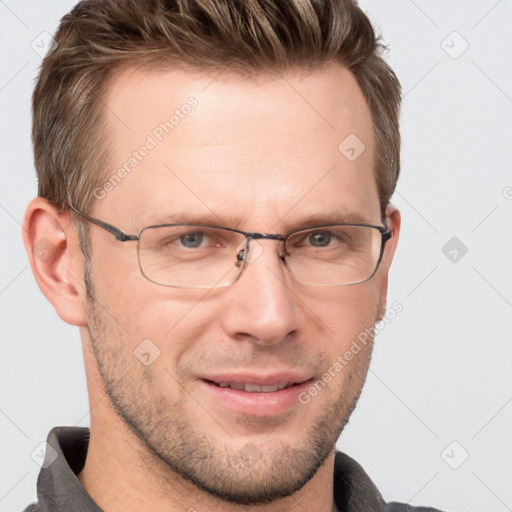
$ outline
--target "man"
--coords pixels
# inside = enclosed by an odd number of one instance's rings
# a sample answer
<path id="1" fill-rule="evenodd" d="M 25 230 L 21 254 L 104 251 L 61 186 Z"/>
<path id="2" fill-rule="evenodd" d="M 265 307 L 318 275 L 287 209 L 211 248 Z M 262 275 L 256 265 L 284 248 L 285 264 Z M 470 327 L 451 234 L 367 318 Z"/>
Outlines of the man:
<path id="1" fill-rule="evenodd" d="M 80 327 L 90 402 L 91 429 L 57 427 L 49 433 L 46 460 L 38 480 L 38 502 L 27 511 L 103 510 L 108 511 L 344 511 L 413 510 L 408 505 L 386 504 L 369 477 L 355 461 L 335 450 L 335 444 L 358 399 L 370 362 L 374 324 L 385 316 L 388 273 L 398 241 L 401 214 L 389 202 L 399 174 L 399 82 L 383 60 L 370 21 L 353 2 L 292 0 L 284 2 L 215 0 L 159 1 L 83 1 L 61 21 L 52 50 L 44 61 L 33 98 L 33 140 L 40 195 L 27 206 L 24 239 L 36 281 L 63 321 Z"/>

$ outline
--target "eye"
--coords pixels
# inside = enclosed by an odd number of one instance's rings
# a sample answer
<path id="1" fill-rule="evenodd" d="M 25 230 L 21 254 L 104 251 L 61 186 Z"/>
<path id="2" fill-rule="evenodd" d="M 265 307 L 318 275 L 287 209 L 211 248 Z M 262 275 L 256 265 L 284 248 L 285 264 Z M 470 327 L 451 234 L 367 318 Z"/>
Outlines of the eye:
<path id="1" fill-rule="evenodd" d="M 199 232 L 191 233 L 180 236 L 179 241 L 183 247 L 190 248 L 197 248 L 202 244 L 204 237 L 203 233 Z"/>
<path id="2" fill-rule="evenodd" d="M 332 239 L 332 233 L 328 231 L 322 231 L 320 232 L 314 232 L 308 236 L 308 240 L 311 246 L 318 247 L 326 247 L 331 243 Z"/>

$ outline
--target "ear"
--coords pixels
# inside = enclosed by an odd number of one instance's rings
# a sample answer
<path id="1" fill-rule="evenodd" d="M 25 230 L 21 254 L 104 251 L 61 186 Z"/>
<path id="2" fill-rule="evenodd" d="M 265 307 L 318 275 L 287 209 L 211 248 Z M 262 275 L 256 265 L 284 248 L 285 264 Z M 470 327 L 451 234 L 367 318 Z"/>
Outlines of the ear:
<path id="1" fill-rule="evenodd" d="M 385 250 L 383 257 L 383 263 L 385 267 L 389 270 L 392 261 L 397 247 L 400 232 L 401 222 L 401 216 L 400 212 L 397 208 L 390 204 L 386 208 L 386 218 L 388 226 L 392 233 L 392 238 L 386 243 Z"/>
<path id="2" fill-rule="evenodd" d="M 386 216 L 387 224 L 392 233 L 392 237 L 387 241 L 378 271 L 379 279 L 380 309 L 378 318 L 382 319 L 386 312 L 388 283 L 388 276 L 391 264 L 392 263 L 397 246 L 399 238 L 401 223 L 401 216 L 400 211 L 391 204 L 386 207 Z"/>
<path id="3" fill-rule="evenodd" d="M 70 324 L 78 326 L 86 325 L 85 312 L 84 256 L 79 248 L 77 235 L 70 221 L 70 213 L 60 213 L 50 202 L 38 196 L 30 202 L 26 210 L 23 225 L 23 240 L 34 276 L 40 289 L 53 306 L 61 319 Z"/>

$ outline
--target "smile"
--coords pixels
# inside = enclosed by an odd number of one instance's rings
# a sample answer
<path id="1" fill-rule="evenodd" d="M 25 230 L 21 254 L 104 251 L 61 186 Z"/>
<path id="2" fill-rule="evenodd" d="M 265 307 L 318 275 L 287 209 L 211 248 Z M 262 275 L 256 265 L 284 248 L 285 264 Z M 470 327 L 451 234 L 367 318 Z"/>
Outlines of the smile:
<path id="1" fill-rule="evenodd" d="M 280 382 L 272 384 L 263 385 L 259 385 L 254 383 L 232 382 L 221 382 L 217 383 L 213 383 L 222 388 L 228 388 L 243 391 L 250 393 L 264 393 L 273 392 L 285 389 L 294 385 L 294 382 Z"/>
<path id="2" fill-rule="evenodd" d="M 244 379 L 243 375 L 203 378 L 197 381 L 205 395 L 217 406 L 243 415 L 257 417 L 273 416 L 290 411 L 301 404 L 298 399 L 300 392 L 304 392 L 313 380 L 302 375 L 290 375 L 285 375 L 262 378 L 255 375 L 246 375 Z"/>

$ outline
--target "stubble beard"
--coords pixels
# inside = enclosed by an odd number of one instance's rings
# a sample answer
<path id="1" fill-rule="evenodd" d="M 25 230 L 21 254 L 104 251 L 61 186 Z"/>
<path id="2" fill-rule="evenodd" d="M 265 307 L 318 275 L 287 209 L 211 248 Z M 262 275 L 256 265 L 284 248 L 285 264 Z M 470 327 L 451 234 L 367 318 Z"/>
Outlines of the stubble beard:
<path id="1" fill-rule="evenodd" d="M 304 431 L 301 436 L 288 440 L 282 437 L 271 437 L 280 428 L 268 429 L 271 433 L 261 437 L 265 440 L 255 448 L 251 443 L 232 446 L 209 436 L 209 432 L 196 429 L 193 421 L 186 414 L 186 404 L 191 400 L 182 388 L 180 399 L 173 403 L 145 376 L 134 382 L 133 375 L 141 375 L 138 371 L 132 371 L 140 364 L 126 347 L 122 330 L 118 326 L 96 301 L 90 270 L 86 269 L 85 279 L 88 302 L 88 333 L 98 369 L 111 404 L 116 413 L 147 450 L 146 465 L 149 472 L 158 465 L 184 478 L 209 495 L 230 503 L 242 505 L 255 505 L 266 504 L 291 495 L 299 490 L 310 481 L 332 451 L 358 400 L 367 372 L 371 351 L 371 343 L 366 357 L 362 354 L 361 362 L 349 374 L 344 376 L 343 387 L 325 406 L 322 412 Z M 265 417 L 242 422 L 264 427 Z M 310 413 L 306 404 L 296 412 L 307 419 Z M 247 463 L 247 451 L 252 455 Z"/>

